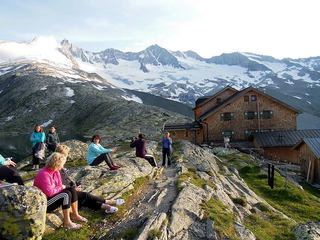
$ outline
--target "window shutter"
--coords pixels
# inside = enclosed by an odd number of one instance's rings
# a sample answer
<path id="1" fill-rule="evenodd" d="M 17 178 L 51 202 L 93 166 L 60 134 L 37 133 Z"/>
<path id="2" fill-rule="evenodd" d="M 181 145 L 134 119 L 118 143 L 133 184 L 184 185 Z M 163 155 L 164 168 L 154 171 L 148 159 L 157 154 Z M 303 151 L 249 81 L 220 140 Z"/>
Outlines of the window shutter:
<path id="1" fill-rule="evenodd" d="M 224 132 L 224 131 L 221 132 L 222 136 L 223 138 L 225 133 Z"/>
<path id="2" fill-rule="evenodd" d="M 232 121 L 234 118 L 234 113 L 232 112 L 230 113 L 231 119 Z"/>
<path id="3" fill-rule="evenodd" d="M 247 119 L 248 119 L 248 112 L 244 112 L 244 118 Z"/>
<path id="4" fill-rule="evenodd" d="M 250 131 L 249 130 L 245 130 L 245 136 L 247 139 L 250 135 Z"/>
<path id="5" fill-rule="evenodd" d="M 263 118 L 263 112 L 260 112 L 260 118 L 264 119 Z"/>
<path id="6" fill-rule="evenodd" d="M 224 114 L 223 113 L 220 115 L 222 121 L 223 119 L 224 121 Z"/>
<path id="7" fill-rule="evenodd" d="M 232 131 L 231 137 L 234 138 L 235 134 L 235 133 L 236 132 Z"/>
<path id="8" fill-rule="evenodd" d="M 274 114 L 273 115 L 273 111 L 270 111 L 270 118 L 273 118 Z"/>
<path id="9" fill-rule="evenodd" d="M 255 119 L 258 119 L 258 113 L 256 112 L 254 112 Z"/>

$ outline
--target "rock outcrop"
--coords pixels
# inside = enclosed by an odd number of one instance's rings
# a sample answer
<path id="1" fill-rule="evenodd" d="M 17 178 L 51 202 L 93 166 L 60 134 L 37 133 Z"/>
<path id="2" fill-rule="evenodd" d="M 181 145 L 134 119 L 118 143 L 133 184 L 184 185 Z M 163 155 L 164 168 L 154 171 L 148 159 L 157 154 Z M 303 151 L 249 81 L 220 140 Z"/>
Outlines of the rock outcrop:
<path id="1" fill-rule="evenodd" d="M 16 240 L 21 239 L 41 239 L 45 229 L 46 207 L 47 202 L 44 194 L 40 190 L 35 187 L 15 186 L 0 188 L 0 239 L 12 239 Z"/>
<path id="2" fill-rule="evenodd" d="M 297 240 L 316 240 L 320 239 L 320 221 L 316 221 L 318 222 L 313 222 L 301 223 L 296 226 L 293 231 Z"/>

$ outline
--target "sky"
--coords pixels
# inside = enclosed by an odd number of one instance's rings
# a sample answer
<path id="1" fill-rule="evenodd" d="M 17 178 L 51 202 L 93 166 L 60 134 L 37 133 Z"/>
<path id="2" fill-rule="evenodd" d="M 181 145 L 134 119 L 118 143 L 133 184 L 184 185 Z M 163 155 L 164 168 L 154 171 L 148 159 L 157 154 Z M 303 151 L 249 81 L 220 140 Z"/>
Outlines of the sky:
<path id="1" fill-rule="evenodd" d="M 248 52 L 281 58 L 302 58 L 316 56 L 320 56 L 320 33 L 319 29 L 320 17 L 319 11 L 320 7 L 320 0 L 204 0 L 0 0 L 0 41 L 31 41 L 35 36 L 52 35 L 59 41 L 67 39 L 77 46 L 87 50 L 97 52 L 109 48 L 113 48 L 125 51 L 141 51 L 154 43 L 171 51 L 184 51 L 191 50 L 206 58 L 232 52 Z"/>

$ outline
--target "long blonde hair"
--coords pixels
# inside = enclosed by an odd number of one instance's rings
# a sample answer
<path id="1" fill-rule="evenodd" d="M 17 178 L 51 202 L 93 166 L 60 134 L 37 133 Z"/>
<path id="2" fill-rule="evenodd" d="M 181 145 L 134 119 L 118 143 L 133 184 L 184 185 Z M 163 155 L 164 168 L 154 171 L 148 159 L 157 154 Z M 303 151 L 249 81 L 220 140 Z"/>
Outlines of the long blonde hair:
<path id="1" fill-rule="evenodd" d="M 57 152 L 53 152 L 48 158 L 45 165 L 48 168 L 55 171 L 63 167 L 66 161 L 66 156 L 63 154 Z"/>
<path id="2" fill-rule="evenodd" d="M 64 145 L 58 145 L 55 150 L 55 152 L 61 153 L 62 154 L 66 157 L 68 157 L 68 156 L 70 149 L 68 146 Z"/>

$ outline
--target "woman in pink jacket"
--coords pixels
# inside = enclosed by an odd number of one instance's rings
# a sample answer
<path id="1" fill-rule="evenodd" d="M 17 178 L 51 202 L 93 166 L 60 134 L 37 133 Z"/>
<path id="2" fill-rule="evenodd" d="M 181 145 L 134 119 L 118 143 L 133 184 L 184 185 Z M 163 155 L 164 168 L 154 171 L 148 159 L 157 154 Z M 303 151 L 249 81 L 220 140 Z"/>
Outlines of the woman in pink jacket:
<path id="1" fill-rule="evenodd" d="M 45 168 L 39 171 L 37 175 L 34 180 L 34 186 L 38 187 L 47 197 L 47 212 L 52 211 L 60 206 L 62 206 L 64 222 L 64 226 L 69 229 L 80 229 L 82 225 L 74 223 L 72 220 L 82 222 L 87 222 L 87 219 L 79 215 L 78 210 L 78 196 L 76 190 L 73 188 L 67 188 L 62 183 L 60 172 L 66 161 L 66 157 L 62 154 L 58 153 L 54 153 L 48 157 Z M 72 214 L 70 219 L 70 206 L 72 209 Z"/>

